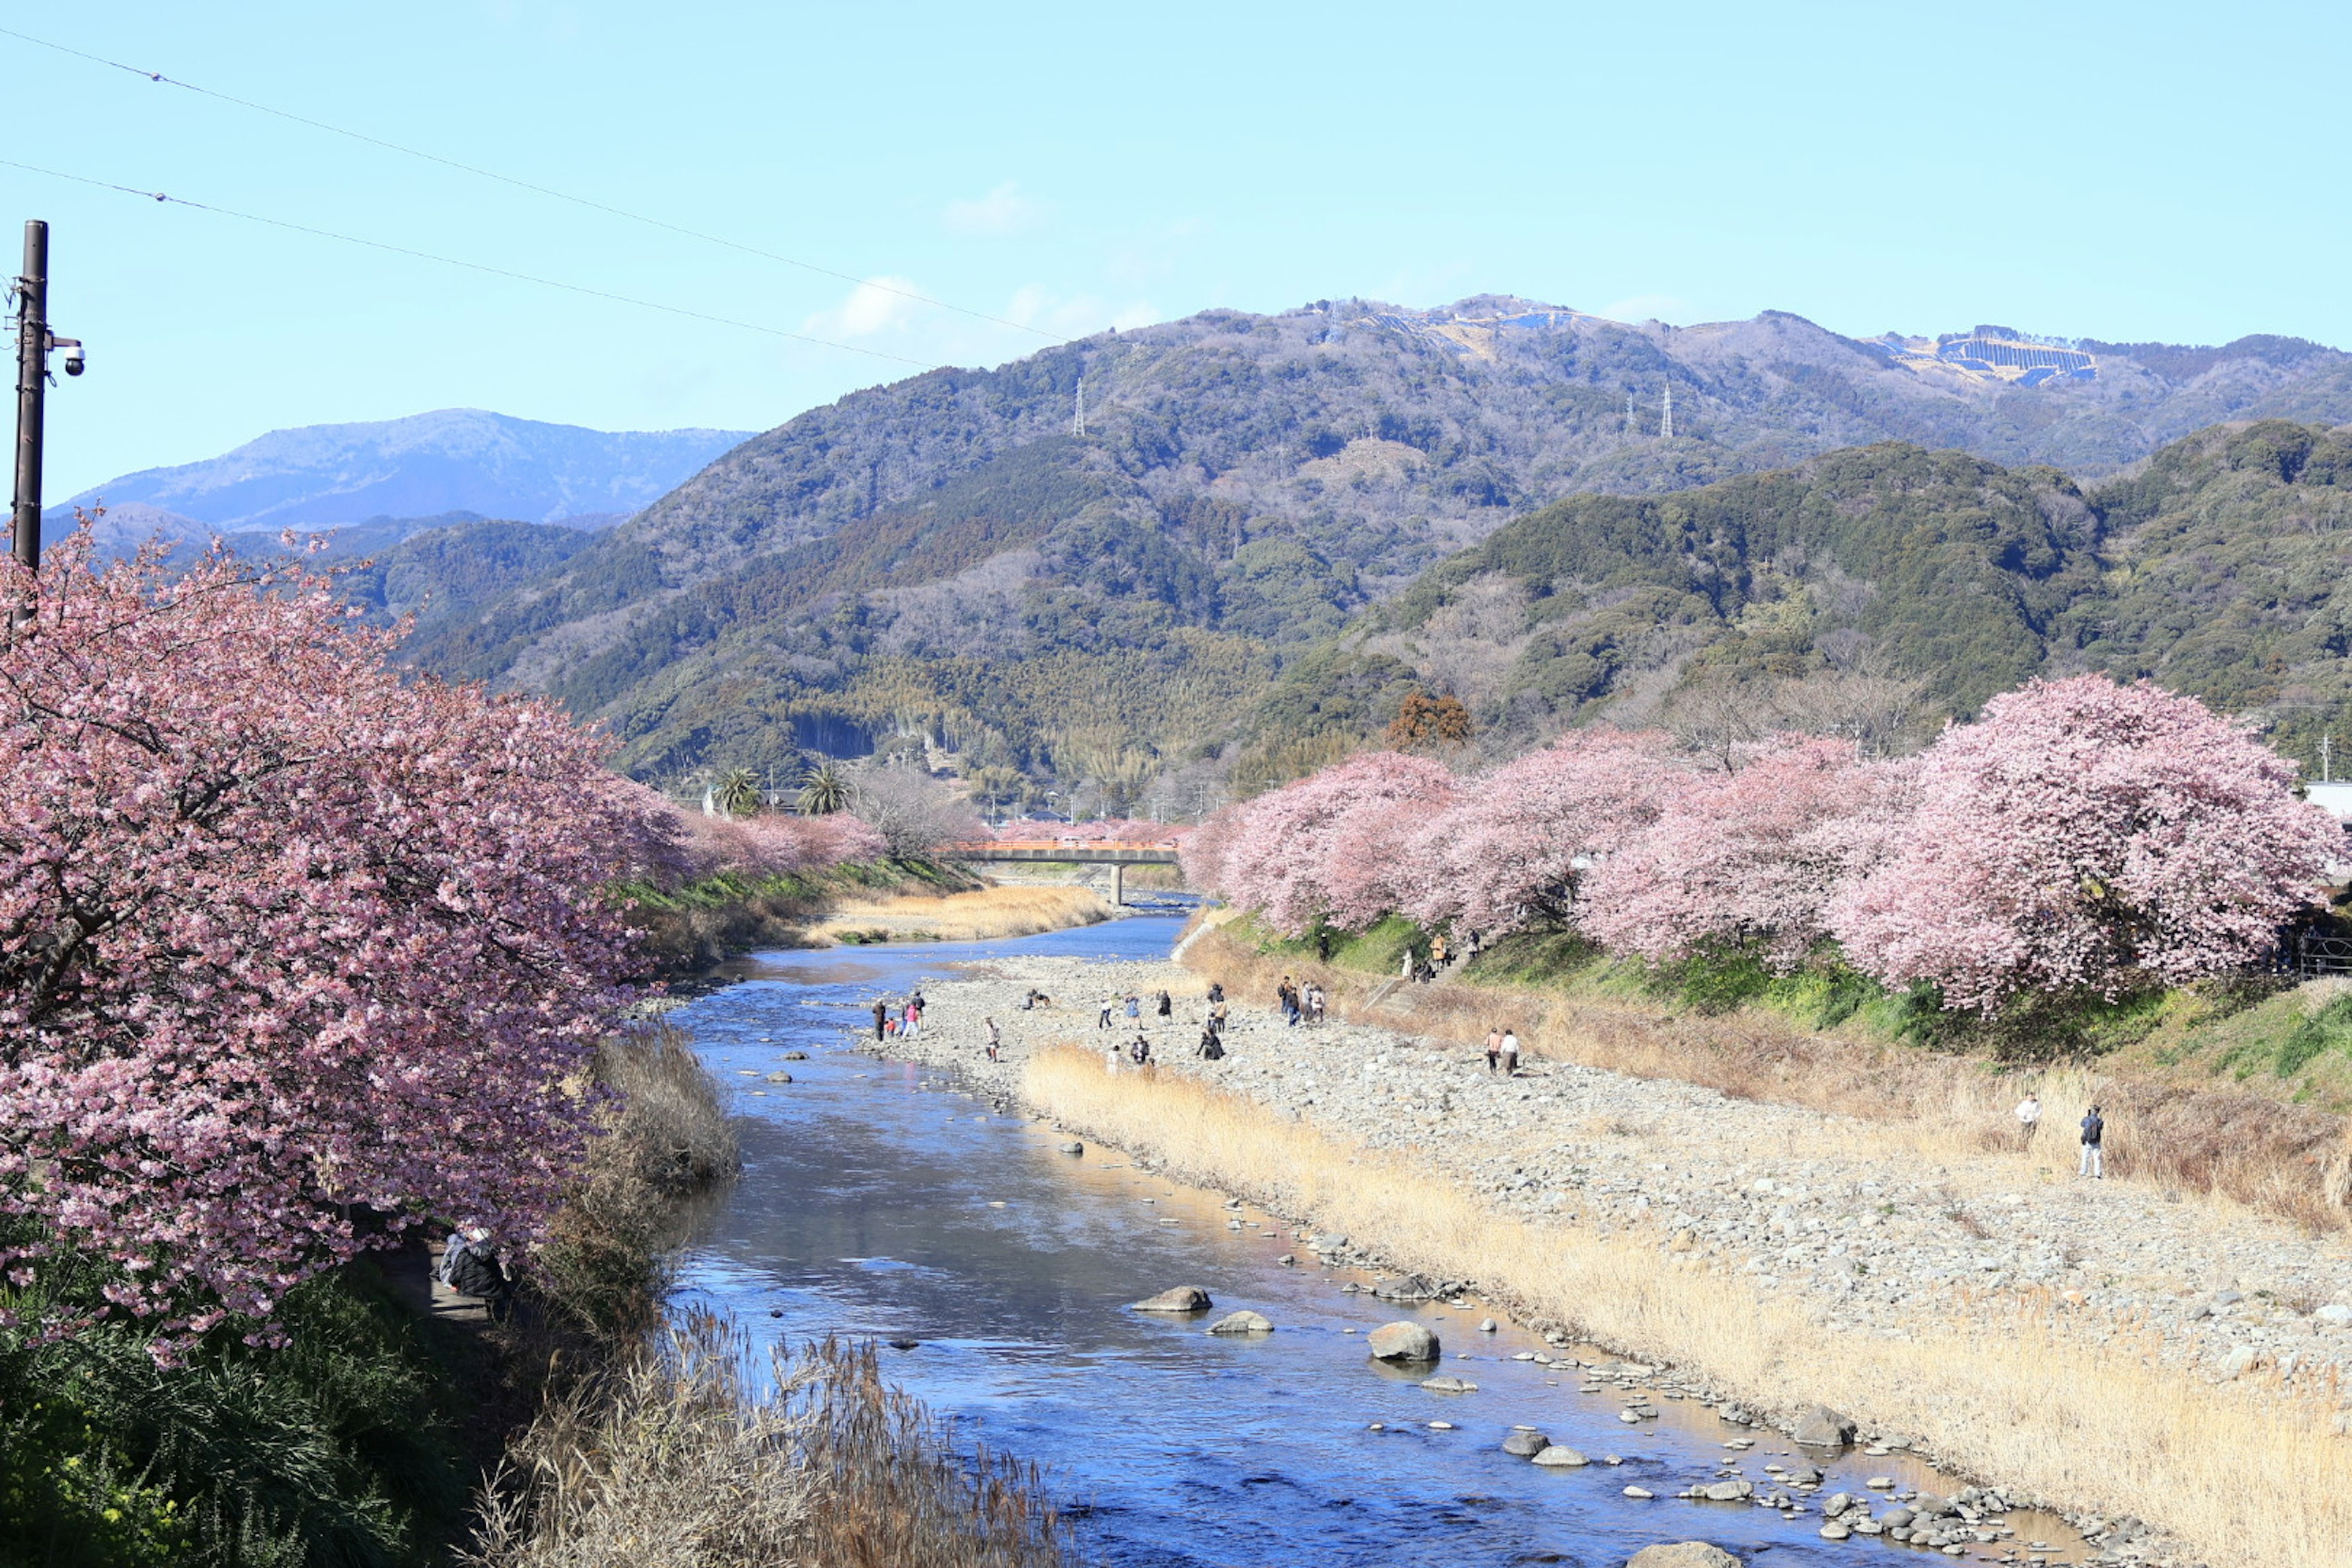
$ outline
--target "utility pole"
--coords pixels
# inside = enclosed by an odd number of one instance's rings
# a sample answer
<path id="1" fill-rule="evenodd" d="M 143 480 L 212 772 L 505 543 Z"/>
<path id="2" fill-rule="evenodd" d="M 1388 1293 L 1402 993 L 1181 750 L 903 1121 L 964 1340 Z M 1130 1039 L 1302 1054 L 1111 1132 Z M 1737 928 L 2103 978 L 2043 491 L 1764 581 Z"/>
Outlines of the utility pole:
<path id="1" fill-rule="evenodd" d="M 36 218 L 26 223 L 23 273 L 13 283 L 18 335 L 18 401 L 12 541 L 14 558 L 27 570 L 38 570 L 41 544 L 41 509 L 45 401 L 49 352 L 65 347 L 68 375 L 81 375 L 85 363 L 80 340 L 57 337 L 49 329 L 47 319 L 47 224 Z"/>
<path id="2" fill-rule="evenodd" d="M 2320 755 L 2323 770 L 2323 782 L 2332 782 L 2332 764 L 2333 744 L 2332 731 L 2324 732 L 2320 744 Z"/>

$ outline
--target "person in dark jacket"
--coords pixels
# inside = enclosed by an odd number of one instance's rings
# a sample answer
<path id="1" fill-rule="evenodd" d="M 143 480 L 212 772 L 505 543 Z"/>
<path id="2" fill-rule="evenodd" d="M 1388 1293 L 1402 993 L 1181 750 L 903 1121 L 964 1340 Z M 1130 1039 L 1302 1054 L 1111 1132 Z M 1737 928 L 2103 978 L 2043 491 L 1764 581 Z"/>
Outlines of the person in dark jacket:
<path id="1" fill-rule="evenodd" d="M 477 1229 L 450 1237 L 439 1272 L 443 1280 L 457 1293 L 486 1301 L 492 1320 L 504 1321 L 511 1303 L 511 1287 L 486 1230 Z"/>
<path id="2" fill-rule="evenodd" d="M 886 1000 L 877 998 L 873 1005 L 872 1011 L 876 1038 L 880 1041 L 886 1037 L 889 1009 Z"/>
<path id="3" fill-rule="evenodd" d="M 2095 1179 L 2103 1179 L 2103 1151 L 2104 1121 L 2099 1107 L 2094 1104 L 2081 1122 L 2081 1154 L 2077 1174 Z"/>

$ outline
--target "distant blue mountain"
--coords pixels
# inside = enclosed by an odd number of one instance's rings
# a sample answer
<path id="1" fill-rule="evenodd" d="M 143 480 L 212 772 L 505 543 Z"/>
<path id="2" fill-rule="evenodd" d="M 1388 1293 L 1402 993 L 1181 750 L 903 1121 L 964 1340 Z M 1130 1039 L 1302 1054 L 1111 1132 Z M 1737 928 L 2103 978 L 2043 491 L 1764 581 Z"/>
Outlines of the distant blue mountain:
<path id="1" fill-rule="evenodd" d="M 590 526 L 635 513 L 747 438 L 747 433 L 704 429 L 612 433 L 526 420 L 479 410 L 452 408 L 385 422 L 316 426 L 272 432 L 213 460 L 131 473 L 87 490 L 47 512 L 54 528 L 69 520 L 75 504 L 147 509 L 220 532 L 342 525 L 388 518 L 434 518 L 462 511 L 534 523 L 576 519 Z"/>

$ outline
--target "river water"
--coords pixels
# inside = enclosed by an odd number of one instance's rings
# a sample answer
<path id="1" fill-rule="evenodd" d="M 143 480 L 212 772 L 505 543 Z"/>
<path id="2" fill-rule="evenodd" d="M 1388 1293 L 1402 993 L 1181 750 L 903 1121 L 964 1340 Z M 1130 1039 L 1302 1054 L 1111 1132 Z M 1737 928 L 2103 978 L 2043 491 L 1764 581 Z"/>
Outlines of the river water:
<path id="1" fill-rule="evenodd" d="M 1909 1549 L 1874 1541 L 1823 1542 L 1817 1511 L 1790 1521 L 1753 1504 L 1699 1504 L 1671 1497 L 1733 1458 L 1767 1491 L 1767 1462 L 1806 1463 L 1773 1433 L 1730 1427 L 1695 1403 L 1658 1398 L 1659 1419 L 1626 1424 L 1615 1392 L 1580 1394 L 1576 1371 L 1511 1359 L 1520 1351 L 1563 1354 L 1499 1315 L 1500 1332 L 1476 1332 L 1484 1309 L 1402 1308 L 1337 1289 L 1369 1274 L 1318 1267 L 1290 1230 L 1253 1206 L 1237 1232 L 1221 1195 L 1153 1177 L 1114 1152 L 1059 1152 L 1064 1136 L 1023 1117 L 996 1114 L 945 1073 L 860 1053 L 871 1000 L 1008 952 L 1132 958 L 1165 956 L 1180 921 L 1142 917 L 1013 942 L 770 953 L 735 967 L 735 981 L 671 1014 L 735 1093 L 746 1168 L 688 1254 L 677 1300 L 723 1308 L 760 1332 L 798 1342 L 833 1333 L 915 1344 L 884 1352 L 887 1373 L 956 1425 L 960 1436 L 1041 1465 L 1090 1556 L 1128 1568 L 1562 1563 L 1615 1568 L 1643 1544 L 1704 1538 L 1758 1563 L 1881 1563 Z M 1362 1334 L 1405 1316 L 1426 1321 L 1444 1341 L 1444 1371 L 1480 1385 L 1469 1394 L 1435 1394 L 1367 1360 Z M 1513 1424 L 1533 1425 L 1597 1460 L 1582 1469 L 1543 1470 L 1498 1450 Z M 1833 1465 L 1822 1496 L 1875 1475 L 1944 1489 L 1906 1456 L 1854 1457 Z M 1208 1289 L 1217 1312 L 1202 1321 L 1133 1312 L 1127 1303 L 1184 1283 Z M 1252 1341 L 1208 1337 L 1204 1322 L 1244 1306 L 1266 1314 L 1278 1331 Z M 1621 1495 L 1627 1485 L 1660 1494 L 1647 1502 Z"/>

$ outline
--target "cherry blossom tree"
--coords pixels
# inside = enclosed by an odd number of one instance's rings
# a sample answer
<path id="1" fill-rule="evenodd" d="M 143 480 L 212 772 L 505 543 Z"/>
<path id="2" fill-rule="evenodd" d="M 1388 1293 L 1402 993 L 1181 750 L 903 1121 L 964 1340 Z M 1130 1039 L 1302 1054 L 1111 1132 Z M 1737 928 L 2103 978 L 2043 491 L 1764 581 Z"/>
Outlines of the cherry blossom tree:
<path id="1" fill-rule="evenodd" d="M 2260 957 L 2294 911 L 2314 900 L 2325 863 L 2344 854 L 2345 832 L 2325 811 L 2293 798 L 2294 766 L 2192 698 L 2086 676 L 2036 683 L 1990 700 L 1979 723 L 1951 727 L 1923 759 L 1916 818 L 1896 854 L 1838 901 L 1831 924 L 1853 962 L 1889 984 L 1934 982 L 1950 1006 L 1993 1011 L 2021 992 L 2118 994 L 2222 973 Z"/>
<path id="2" fill-rule="evenodd" d="M 1914 763 L 1861 762 L 1851 741 L 1786 738 L 1733 754 L 1737 773 L 1685 776 L 1647 828 L 1594 871 L 1580 926 L 1605 946 L 1656 962 L 1686 956 L 1703 946 L 1719 943 L 1749 949 L 1776 969 L 1792 969 L 1827 933 L 1827 910 L 1839 892 L 1884 858 L 1904 822 Z"/>
<path id="3" fill-rule="evenodd" d="M 1497 933 L 1537 921 L 1567 921 L 1589 870 L 1654 819 L 1664 802 L 1694 786 L 1696 781 L 1672 759 L 1672 738 L 1656 731 L 1633 733 L 1604 727 L 1569 731 L 1549 745 L 1463 784 L 1457 804 L 1443 814 L 1426 817 L 1408 836 L 1402 870 L 1403 910 L 1427 928 L 1452 922 L 1465 929 Z"/>
<path id="4" fill-rule="evenodd" d="M 1349 930 L 1370 924 L 1402 903 L 1403 844 L 1416 824 L 1452 803 L 1454 777 L 1443 764 L 1427 759 L 1379 751 L 1364 753 L 1241 805 L 1230 826 L 1193 836 L 1213 847 L 1222 842 L 1215 884 L 1231 902 L 1262 910 L 1277 930 L 1301 936 L 1322 921 Z M 1208 856 L 1196 853 L 1187 867 L 1204 864 Z"/>
<path id="5" fill-rule="evenodd" d="M 87 528 L 47 553 L 29 622 L 0 631 L 0 1210 L 38 1238 L 0 1258 L 18 1290 L 44 1255 L 68 1252 L 106 1270 L 105 1299 L 155 1328 L 160 1355 L 234 1316 L 258 1340 L 289 1287 L 369 1245 L 351 1218 L 363 1205 L 401 1226 L 429 1215 L 530 1240 L 558 1193 L 593 1112 L 578 1075 L 621 993 L 628 932 L 599 891 L 617 871 L 677 854 L 677 829 L 604 767 L 606 746 L 547 705 L 444 684 L 391 663 L 396 634 L 361 626 L 316 576 L 257 573 L 217 552 L 180 571 L 152 552 L 93 574 Z M 0 598 L 24 605 L 33 584 L 11 565 Z M 0 1289 L 0 1321 L 14 1322 L 27 1299 Z M 68 1333 L 75 1323 L 20 1322 L 19 1331 Z"/>

